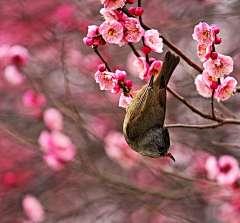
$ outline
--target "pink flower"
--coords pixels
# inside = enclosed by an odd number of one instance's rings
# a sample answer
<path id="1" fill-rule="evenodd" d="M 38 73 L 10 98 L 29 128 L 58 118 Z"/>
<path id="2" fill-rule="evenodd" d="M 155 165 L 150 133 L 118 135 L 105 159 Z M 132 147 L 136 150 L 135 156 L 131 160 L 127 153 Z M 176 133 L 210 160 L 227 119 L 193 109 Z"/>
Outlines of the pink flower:
<path id="1" fill-rule="evenodd" d="M 104 8 L 103 7 L 100 11 L 100 14 L 102 14 L 104 19 L 107 21 L 119 21 L 121 19 L 121 15 L 119 11 L 115 10 L 107 10 Z"/>
<path id="2" fill-rule="evenodd" d="M 63 124 L 63 118 L 62 113 L 58 110 L 54 108 L 48 108 L 44 111 L 43 116 L 44 122 L 47 127 L 51 130 L 62 130 Z"/>
<path id="3" fill-rule="evenodd" d="M 148 74 L 149 66 L 146 61 L 145 57 L 140 57 L 136 58 L 134 62 L 134 66 L 136 66 L 137 71 L 139 74 L 139 78 L 143 80 L 147 75 Z"/>
<path id="4" fill-rule="evenodd" d="M 12 62 L 17 65 L 20 66 L 24 66 L 28 63 L 29 59 L 29 54 L 28 50 L 24 47 L 19 45 L 14 45 L 16 46 L 12 46 L 9 50 L 9 56 Z"/>
<path id="5" fill-rule="evenodd" d="M 4 71 L 4 76 L 5 80 L 7 80 L 10 84 L 15 85 L 21 85 L 24 81 L 25 79 L 22 73 L 19 72 L 17 68 L 13 65 L 10 65 L 6 67 Z"/>
<path id="6" fill-rule="evenodd" d="M 125 5 L 126 0 L 101 0 L 101 3 L 104 4 L 104 8 L 108 10 L 112 10 L 116 9 L 121 8 Z"/>
<path id="7" fill-rule="evenodd" d="M 150 66 L 148 74 L 146 78 L 147 78 L 147 81 L 149 81 L 149 80 L 153 73 L 154 76 L 157 76 L 159 73 L 161 69 L 162 65 L 163 62 L 161 61 L 157 61 L 157 60 L 153 62 Z"/>
<path id="8" fill-rule="evenodd" d="M 114 160 L 120 164 L 123 168 L 131 169 L 137 166 L 138 164 L 138 160 L 142 158 L 141 155 L 136 152 L 130 148 L 126 142 L 122 133 L 116 132 L 110 132 L 106 137 L 104 140 L 105 144 L 104 148 L 106 153 L 108 157 Z"/>
<path id="9" fill-rule="evenodd" d="M 159 32 L 157 30 L 153 29 L 149 30 L 148 29 L 145 33 L 144 37 L 144 41 L 145 45 L 149 47 L 155 52 L 159 53 L 163 52 L 163 42 L 162 38 L 159 37 Z"/>
<path id="10" fill-rule="evenodd" d="M 198 47 L 198 57 L 200 58 L 201 62 L 206 62 L 210 57 L 212 49 L 212 45 L 206 46 L 208 45 L 203 44 L 199 44 Z"/>
<path id="11" fill-rule="evenodd" d="M 45 130 L 41 132 L 38 139 L 38 142 L 41 147 L 42 150 L 46 153 L 48 153 L 51 149 L 51 133 L 50 133 L 46 130 Z"/>
<path id="12" fill-rule="evenodd" d="M 199 24 L 195 26 L 194 31 L 194 33 L 192 35 L 193 39 L 198 41 L 199 43 L 204 44 L 207 46 L 212 45 L 215 39 L 215 34 L 213 30 L 208 24 L 204 22 L 200 22 Z"/>
<path id="13" fill-rule="evenodd" d="M 233 77 L 229 77 L 225 78 L 223 82 L 222 81 L 222 85 L 221 83 L 216 90 L 216 95 L 215 95 L 218 101 L 224 101 L 230 98 L 234 91 L 235 92 L 236 92 L 236 88 L 237 82 Z"/>
<path id="14" fill-rule="evenodd" d="M 23 103 L 25 106 L 30 108 L 41 107 L 45 106 L 46 102 L 46 100 L 45 96 L 41 93 L 37 93 L 33 90 L 28 90 L 30 91 L 25 92 L 22 98 Z"/>
<path id="15" fill-rule="evenodd" d="M 106 21 L 100 25 L 99 30 L 102 35 L 103 39 L 107 42 L 111 43 L 115 43 L 118 44 L 121 40 L 123 37 L 123 27 L 119 22 L 115 21 Z"/>
<path id="16" fill-rule="evenodd" d="M 125 71 L 122 71 L 117 69 L 115 72 L 116 77 L 117 75 L 118 81 L 123 82 L 124 82 L 125 78 L 126 80 L 126 75 L 127 75 Z"/>
<path id="17" fill-rule="evenodd" d="M 233 61 L 231 57 L 230 56 L 226 56 L 219 54 L 218 53 L 218 57 L 216 60 L 212 60 L 208 61 L 203 64 L 205 69 L 207 70 L 210 76 L 217 78 L 224 77 L 222 76 L 226 75 L 230 74 L 233 70 Z"/>
<path id="18" fill-rule="evenodd" d="M 125 27 L 127 30 L 124 34 L 125 39 L 130 42 L 138 43 L 141 39 L 141 38 L 144 33 L 144 31 L 140 24 L 138 19 L 133 18 L 129 18 L 125 23 Z"/>
<path id="19" fill-rule="evenodd" d="M 210 88 L 212 82 L 215 81 L 219 81 L 217 79 L 209 75 L 208 71 L 206 70 L 204 70 L 202 74 L 202 79 L 205 85 Z"/>
<path id="20" fill-rule="evenodd" d="M 111 72 L 106 71 L 102 72 L 98 71 L 95 73 L 95 77 L 96 83 L 99 83 L 101 91 L 102 90 L 111 90 L 117 85 L 118 81 L 116 74 L 115 74 Z"/>
<path id="21" fill-rule="evenodd" d="M 120 90 L 120 87 L 118 83 L 111 91 L 111 93 L 117 94 Z"/>
<path id="22" fill-rule="evenodd" d="M 211 97 L 212 93 L 212 89 L 208 87 L 208 86 L 204 84 L 203 79 L 201 74 L 199 74 L 195 79 L 195 83 L 198 93 L 202 96 L 207 98 Z"/>
<path id="23" fill-rule="evenodd" d="M 208 179 L 213 180 L 215 180 L 217 175 L 218 175 L 219 171 L 219 168 L 217 158 L 213 156 L 209 156 L 206 161 L 205 164 L 205 168 L 207 172 L 207 175 Z"/>
<path id="24" fill-rule="evenodd" d="M 119 107 L 126 108 L 124 109 L 128 108 L 129 105 L 132 100 L 132 97 L 130 95 L 126 96 L 125 96 L 123 92 L 120 96 L 119 101 Z"/>
<path id="25" fill-rule="evenodd" d="M 52 153 L 46 153 L 48 154 L 44 154 L 43 158 L 47 165 L 54 170 L 58 171 L 59 170 L 63 169 L 65 166 L 63 162 L 60 161 L 62 160 L 60 160 Z"/>
<path id="26" fill-rule="evenodd" d="M 25 213 L 28 217 L 31 220 L 35 222 L 43 222 L 45 219 L 45 213 L 44 209 L 42 205 L 37 198 L 32 195 L 28 194 L 26 195 L 25 195 L 22 201 L 22 207 Z"/>
<path id="27" fill-rule="evenodd" d="M 121 47 L 129 42 L 129 41 L 126 40 L 125 36 L 123 36 L 123 37 L 119 43 L 118 44 L 119 47 Z"/>
<path id="28" fill-rule="evenodd" d="M 87 37 L 92 37 L 99 34 L 99 28 L 95 25 L 92 25 L 88 26 L 88 32 Z"/>

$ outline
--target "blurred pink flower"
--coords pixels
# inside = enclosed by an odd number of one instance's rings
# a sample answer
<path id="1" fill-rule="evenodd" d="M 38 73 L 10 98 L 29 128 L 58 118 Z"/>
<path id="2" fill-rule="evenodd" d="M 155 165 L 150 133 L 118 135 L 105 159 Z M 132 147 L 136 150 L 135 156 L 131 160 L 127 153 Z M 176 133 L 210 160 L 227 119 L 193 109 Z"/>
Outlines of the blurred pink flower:
<path id="1" fill-rule="evenodd" d="M 200 58 L 201 62 L 206 62 L 210 57 L 212 49 L 212 45 L 206 46 L 208 45 L 203 44 L 199 44 L 198 47 L 198 57 Z"/>
<path id="2" fill-rule="evenodd" d="M 24 47 L 20 45 L 14 45 L 16 46 L 12 46 L 9 50 L 9 56 L 12 62 L 13 63 L 19 66 L 23 66 L 27 65 L 30 56 L 28 50 Z"/>
<path id="3" fill-rule="evenodd" d="M 227 77 L 223 80 L 222 84 L 220 84 L 216 90 L 216 94 L 215 95 L 218 101 L 224 101 L 230 98 L 234 91 L 235 92 L 236 92 L 236 88 L 237 82 L 233 77 Z"/>
<path id="4" fill-rule="evenodd" d="M 44 154 L 43 157 L 44 160 L 48 166 L 54 170 L 58 171 L 59 170 L 63 169 L 65 167 L 64 163 L 59 160 L 55 155 L 51 153 L 46 153 L 48 154 Z"/>
<path id="5" fill-rule="evenodd" d="M 125 96 L 123 92 L 120 96 L 119 101 L 119 107 L 121 107 L 127 109 L 132 100 L 132 97 L 130 95 L 126 96 Z"/>
<path id="6" fill-rule="evenodd" d="M 40 107 L 42 107 L 46 105 L 46 100 L 45 96 L 41 93 L 37 93 L 33 90 L 27 90 L 29 91 L 25 92 L 22 98 L 22 99 L 24 106 L 31 108 Z"/>
<path id="7" fill-rule="evenodd" d="M 121 8 L 125 5 L 126 0 L 100 0 L 103 5 L 104 3 L 104 8 L 108 10 L 112 10 L 116 9 Z"/>
<path id="8" fill-rule="evenodd" d="M 144 37 L 144 41 L 145 45 L 149 47 L 155 52 L 159 53 L 163 52 L 163 42 L 162 38 L 159 37 L 159 32 L 157 30 L 153 29 L 149 30 L 148 29 L 145 33 Z"/>
<path id="9" fill-rule="evenodd" d="M 39 222 L 43 222 L 45 219 L 45 213 L 44 209 L 42 205 L 37 198 L 32 195 L 28 194 L 26 195 L 25 195 L 22 201 L 22 206 L 23 210 L 28 218 L 33 221 L 38 223 Z"/>
<path id="10" fill-rule="evenodd" d="M 206 168 L 208 178 L 212 180 L 216 180 L 219 184 L 224 185 L 230 185 L 236 183 L 239 179 L 239 175 L 240 173 L 238 161 L 233 157 L 229 155 L 224 155 L 220 157 L 218 161 L 217 160 L 215 157 L 211 156 L 208 158 L 207 159 L 205 165 L 205 170 Z"/>
<path id="11" fill-rule="evenodd" d="M 95 73 L 95 77 L 96 83 L 99 83 L 101 91 L 102 90 L 111 90 L 116 86 L 118 82 L 116 74 L 115 74 L 111 72 L 106 71 L 102 72 L 98 71 Z"/>
<path id="12" fill-rule="evenodd" d="M 126 142 L 122 133 L 117 132 L 113 131 L 115 132 L 110 132 L 105 138 L 104 140 L 105 144 L 104 148 L 106 153 L 108 157 L 114 160 L 120 164 L 123 168 L 130 169 L 134 168 L 138 165 L 138 161 L 140 160 L 142 156 L 138 153 L 131 149 Z"/>
<path id="13" fill-rule="evenodd" d="M 119 44 L 118 43 L 120 42 L 123 37 L 123 27 L 120 22 L 114 21 L 106 21 L 102 23 L 99 28 L 99 32 L 101 33 L 103 38 L 106 42 L 113 43 Z"/>
<path id="14" fill-rule="evenodd" d="M 212 93 L 212 89 L 210 88 L 206 85 L 205 84 L 203 81 L 202 75 L 200 74 L 195 78 L 195 82 L 196 88 L 197 90 L 200 95 L 207 98 L 211 97 Z"/>
<path id="15" fill-rule="evenodd" d="M 50 152 L 51 148 L 51 133 L 46 130 L 43 130 L 40 134 L 38 140 L 38 142 L 44 152 L 46 153 Z"/>
<path id="16" fill-rule="evenodd" d="M 199 43 L 204 44 L 207 46 L 212 45 L 215 39 L 215 34 L 212 28 L 208 24 L 204 22 L 200 22 L 199 24 L 195 26 L 194 31 L 194 33 L 192 35 L 193 39 L 198 41 Z"/>
<path id="17" fill-rule="evenodd" d="M 217 59 L 208 61 L 203 64 L 204 68 L 208 71 L 210 76 L 217 78 L 220 78 L 231 73 L 233 70 L 233 61 L 231 57 L 230 56 L 226 56 L 219 54 Z"/>
<path id="18" fill-rule="evenodd" d="M 5 80 L 9 82 L 10 84 L 15 85 L 20 85 L 24 82 L 25 78 L 22 73 L 20 73 L 18 69 L 14 66 L 16 65 L 10 65 L 6 67 L 4 71 L 4 76 Z"/>
<path id="19" fill-rule="evenodd" d="M 145 57 L 137 57 L 134 62 L 134 64 L 133 62 L 134 66 L 136 66 L 137 71 L 139 74 L 139 78 L 143 80 L 145 77 L 146 79 L 149 70 L 149 66 L 146 61 Z"/>
<path id="20" fill-rule="evenodd" d="M 121 15 L 119 11 L 115 10 L 107 10 L 104 8 L 103 7 L 100 11 L 100 15 L 101 13 L 103 17 L 106 21 L 117 21 L 121 20 Z"/>
<path id="21" fill-rule="evenodd" d="M 161 69 L 162 65 L 163 62 L 161 61 L 156 61 L 158 60 L 154 61 L 151 65 L 150 64 L 149 71 L 146 78 L 147 78 L 147 80 L 148 82 L 153 73 L 154 76 L 157 76 L 159 73 Z"/>
<path id="22" fill-rule="evenodd" d="M 63 124 L 63 117 L 62 113 L 58 110 L 54 108 L 48 108 L 44 111 L 43 116 L 44 122 L 47 127 L 51 130 L 62 130 Z"/>
<path id="23" fill-rule="evenodd" d="M 133 18 L 129 18 L 125 23 L 125 27 L 127 30 L 124 34 L 124 36 L 127 41 L 136 43 L 140 42 L 142 35 L 143 37 L 144 32 L 143 28 L 142 28 L 138 19 Z"/>

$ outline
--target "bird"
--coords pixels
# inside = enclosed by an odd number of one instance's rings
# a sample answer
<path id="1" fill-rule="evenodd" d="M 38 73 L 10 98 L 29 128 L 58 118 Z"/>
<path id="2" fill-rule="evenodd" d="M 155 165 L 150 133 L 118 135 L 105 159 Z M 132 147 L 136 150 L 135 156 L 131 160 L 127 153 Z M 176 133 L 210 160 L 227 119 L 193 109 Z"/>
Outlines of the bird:
<path id="1" fill-rule="evenodd" d="M 177 66 L 180 60 L 179 56 L 174 55 L 174 53 L 168 51 L 165 56 L 160 72 L 157 76 L 152 75 L 147 84 L 143 86 L 141 90 L 137 93 L 130 103 L 127 109 L 123 124 L 123 133 L 126 141 L 131 148 L 142 155 L 154 158 L 164 157 L 168 157 L 175 161 L 173 155 L 169 152 L 170 142 L 170 138 L 168 130 L 164 125 L 165 116 L 166 110 L 166 93 L 167 85 L 174 70 Z"/>

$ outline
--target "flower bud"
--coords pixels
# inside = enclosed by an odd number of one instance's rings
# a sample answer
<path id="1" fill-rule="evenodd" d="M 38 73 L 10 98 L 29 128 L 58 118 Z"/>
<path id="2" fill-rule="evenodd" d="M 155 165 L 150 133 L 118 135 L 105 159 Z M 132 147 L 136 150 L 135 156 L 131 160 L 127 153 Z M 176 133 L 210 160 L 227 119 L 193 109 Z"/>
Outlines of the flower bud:
<path id="1" fill-rule="evenodd" d="M 144 54 L 148 54 L 152 51 L 151 50 L 149 47 L 145 46 L 143 48 L 142 46 L 142 51 Z"/>
<path id="2" fill-rule="evenodd" d="M 213 30 L 215 34 L 217 34 L 221 31 L 220 30 L 217 25 L 213 24 L 209 26 L 213 29 Z"/>
<path id="3" fill-rule="evenodd" d="M 93 39 L 89 37 L 84 37 L 83 39 L 83 43 L 89 46 L 91 46 L 93 43 Z"/>
<path id="4" fill-rule="evenodd" d="M 214 81 L 210 83 L 210 88 L 213 89 L 217 89 L 218 85 L 218 82 Z"/>
<path id="5" fill-rule="evenodd" d="M 134 0 L 127 0 L 126 3 L 131 4 L 135 3 L 134 2 Z"/>
<path id="6" fill-rule="evenodd" d="M 216 37 L 215 40 L 214 44 L 220 44 L 221 42 L 221 38 L 220 37 Z"/>
<path id="7" fill-rule="evenodd" d="M 126 80 L 125 85 L 126 87 L 131 88 L 132 86 L 132 81 L 130 80 Z"/>
<path id="8" fill-rule="evenodd" d="M 106 66 L 103 62 L 103 64 L 98 65 L 98 69 L 100 72 L 104 72 L 106 70 Z"/>
<path id="9" fill-rule="evenodd" d="M 135 10 L 135 15 L 137 16 L 141 16 L 143 13 L 144 12 L 142 8 L 141 7 L 137 7 Z"/>
<path id="10" fill-rule="evenodd" d="M 218 54 L 216 52 L 212 52 L 210 57 L 211 57 L 212 60 L 214 60 L 218 58 Z"/>
<path id="11" fill-rule="evenodd" d="M 136 14 L 135 13 L 135 8 L 131 7 L 129 9 L 129 13 L 132 15 Z"/>

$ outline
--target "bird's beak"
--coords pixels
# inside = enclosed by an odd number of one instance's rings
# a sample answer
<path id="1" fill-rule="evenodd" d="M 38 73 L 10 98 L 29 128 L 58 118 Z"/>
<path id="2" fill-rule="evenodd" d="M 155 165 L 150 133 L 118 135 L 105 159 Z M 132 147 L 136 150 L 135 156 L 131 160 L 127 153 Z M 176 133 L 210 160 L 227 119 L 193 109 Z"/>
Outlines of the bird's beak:
<path id="1" fill-rule="evenodd" d="M 170 158 L 175 162 L 175 160 L 171 153 L 165 153 L 166 156 Z"/>

